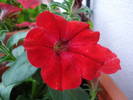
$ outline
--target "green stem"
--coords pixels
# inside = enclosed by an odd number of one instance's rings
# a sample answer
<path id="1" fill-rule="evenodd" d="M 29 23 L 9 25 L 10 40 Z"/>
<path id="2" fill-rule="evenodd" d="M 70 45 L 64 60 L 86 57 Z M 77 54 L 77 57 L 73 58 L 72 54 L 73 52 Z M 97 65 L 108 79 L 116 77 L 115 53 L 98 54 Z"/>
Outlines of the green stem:
<path id="1" fill-rule="evenodd" d="M 0 21 L 0 24 L 4 26 L 3 27 L 6 29 L 4 30 L 9 30 L 7 26 L 5 25 L 5 21 Z"/>
<path id="2" fill-rule="evenodd" d="M 67 21 L 68 20 L 72 20 L 72 18 L 71 18 L 73 14 L 73 8 L 75 1 L 76 0 L 72 0 L 71 6 L 70 7 L 68 11 Z"/>
<path id="3" fill-rule="evenodd" d="M 90 96 L 91 96 L 90 100 L 95 100 L 97 95 L 98 87 L 99 80 L 98 78 L 96 82 L 92 81 L 90 81 L 91 87 L 90 92 Z"/>
<path id="4" fill-rule="evenodd" d="M 0 57 L 0 64 L 4 62 L 8 61 L 8 57 L 6 56 L 2 56 L 4 57 Z"/>
<path id="5" fill-rule="evenodd" d="M 49 11 L 53 12 L 52 11 L 52 9 L 49 2 L 47 0 L 48 4 L 47 4 Z"/>
<path id="6" fill-rule="evenodd" d="M 31 82 L 32 84 L 31 95 L 31 99 L 34 100 L 35 95 L 36 97 L 37 90 L 36 92 L 37 88 L 37 81 L 35 80 L 31 77 L 27 79 L 26 82 Z"/>
<path id="7" fill-rule="evenodd" d="M 76 0 L 72 0 L 72 3 L 70 9 L 70 16 L 71 16 L 73 12 L 73 8 L 75 1 Z"/>
<path id="8" fill-rule="evenodd" d="M 0 51 L 4 53 L 7 57 L 13 61 L 17 60 L 16 59 L 11 52 L 4 44 L 1 40 L 0 42 Z"/>
<path id="9" fill-rule="evenodd" d="M 37 84 L 36 80 L 32 80 L 32 98 L 33 100 L 36 95 Z"/>
<path id="10" fill-rule="evenodd" d="M 97 91 L 96 90 L 92 90 L 90 94 L 91 95 L 91 99 L 89 100 L 95 100 L 97 95 Z"/>

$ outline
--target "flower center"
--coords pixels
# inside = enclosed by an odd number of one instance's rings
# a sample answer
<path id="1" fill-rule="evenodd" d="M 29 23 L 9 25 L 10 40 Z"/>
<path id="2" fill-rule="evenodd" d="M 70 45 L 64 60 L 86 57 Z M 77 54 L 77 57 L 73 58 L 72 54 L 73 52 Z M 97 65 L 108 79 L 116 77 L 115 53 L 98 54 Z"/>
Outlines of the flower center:
<path id="1" fill-rule="evenodd" d="M 54 47 L 54 51 L 58 54 L 62 51 L 66 51 L 68 46 L 67 47 L 68 42 L 66 41 L 60 41 L 56 43 Z"/>

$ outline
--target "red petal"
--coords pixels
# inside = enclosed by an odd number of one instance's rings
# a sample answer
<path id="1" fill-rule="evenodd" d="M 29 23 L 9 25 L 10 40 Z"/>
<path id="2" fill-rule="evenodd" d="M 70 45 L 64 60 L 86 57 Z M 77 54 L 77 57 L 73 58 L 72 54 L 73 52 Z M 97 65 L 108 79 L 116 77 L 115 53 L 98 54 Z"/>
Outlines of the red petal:
<path id="1" fill-rule="evenodd" d="M 24 41 L 24 46 L 27 48 L 36 46 L 40 46 L 51 47 L 52 48 L 55 44 L 57 41 L 56 37 L 55 39 L 54 36 L 50 36 L 49 33 L 48 33 L 44 30 L 40 28 L 35 28 L 30 31 L 28 33 Z"/>
<path id="2" fill-rule="evenodd" d="M 16 0 L 20 3 L 21 3 L 24 8 L 34 8 L 40 5 L 41 4 L 41 0 Z"/>
<path id="3" fill-rule="evenodd" d="M 47 65 L 47 63 L 49 60 L 50 56 L 53 56 L 54 53 L 52 49 L 44 47 L 38 47 L 40 46 L 36 47 L 38 46 L 35 47 L 30 49 L 30 48 L 27 49 L 26 47 L 27 55 L 28 59 L 32 65 L 38 68 L 41 68 Z"/>
<path id="4" fill-rule="evenodd" d="M 58 38 L 62 35 L 60 34 L 64 34 L 67 23 L 67 21 L 62 17 L 54 14 L 48 11 L 46 11 L 42 13 L 37 17 L 37 25 L 40 27 L 42 27 L 48 31 L 49 31 L 50 35 L 54 35 L 53 36 Z"/>
<path id="5" fill-rule="evenodd" d="M 85 30 L 81 32 L 70 41 L 70 45 L 73 47 L 80 47 L 78 46 L 83 47 L 90 45 L 95 44 L 97 43 L 99 39 L 99 34 L 100 36 L 99 32 L 93 32 L 92 30 L 86 29 L 88 30 Z"/>
<path id="6" fill-rule="evenodd" d="M 93 60 L 102 65 L 103 66 L 99 69 L 99 73 L 101 70 L 101 72 L 108 73 L 113 73 L 119 70 L 120 68 L 120 64 L 119 60 L 115 54 L 113 53 L 108 49 L 97 44 L 92 44 L 94 45 L 85 45 L 81 46 L 83 45 L 73 47 L 73 49 L 71 46 L 71 51 L 73 51 L 75 53 L 80 54 L 89 58 L 92 60 Z"/>
<path id="7" fill-rule="evenodd" d="M 76 61 L 77 62 L 73 54 L 69 52 L 63 52 L 61 55 L 61 62 L 63 70 L 63 77 L 64 75 L 63 81 L 63 85 L 64 89 L 70 89 L 79 87 L 81 83 L 81 74 L 80 67 L 79 69 L 76 65 Z"/>
<path id="8" fill-rule="evenodd" d="M 22 28 L 27 27 L 31 28 L 32 27 L 36 27 L 36 23 L 32 22 L 24 22 L 20 24 L 16 24 L 17 27 Z"/>
<path id="9" fill-rule="evenodd" d="M 57 57 L 54 56 L 53 58 L 52 56 L 48 63 L 47 67 L 46 67 L 42 69 L 42 73 L 41 74 L 43 79 L 50 87 L 55 89 L 58 90 L 63 90 L 70 89 L 78 87 L 81 83 L 81 74 L 79 69 L 77 68 L 76 68 L 75 64 L 75 60 L 73 58 L 71 54 L 67 53 L 62 53 L 61 56 L 61 58 Z M 54 59 L 56 60 L 53 60 Z M 59 62 L 60 61 L 62 62 Z"/>
<path id="10" fill-rule="evenodd" d="M 75 21 L 71 21 L 67 23 L 66 29 L 65 33 L 62 34 L 62 39 L 65 40 L 69 40 L 73 38 L 77 35 L 84 30 L 89 29 L 89 24 L 83 23 L 85 22 Z"/>
<path id="11" fill-rule="evenodd" d="M 0 20 L 2 20 L 6 17 L 10 17 L 10 16 L 18 14 L 16 13 L 23 10 L 20 8 L 18 8 L 9 4 L 7 4 L 0 2 Z"/>
<path id="12" fill-rule="evenodd" d="M 82 74 L 82 78 L 86 79 L 87 80 L 92 80 L 97 77 L 97 73 L 101 67 L 101 65 L 95 61 L 88 58 L 82 55 L 76 54 L 75 53 L 76 61 L 76 67 L 80 68 Z"/>
<path id="13" fill-rule="evenodd" d="M 0 9 L 2 10 L 6 10 L 8 14 L 9 13 L 15 13 L 21 11 L 22 11 L 22 9 L 12 5 L 3 3 L 4 2 L 0 2 Z"/>
<path id="14" fill-rule="evenodd" d="M 69 50 L 78 54 L 84 55 L 88 57 L 93 60 L 95 60 L 95 58 L 90 55 L 95 54 L 96 54 L 96 56 L 99 51 L 94 50 L 96 49 L 93 50 L 93 48 L 95 48 L 99 39 L 99 32 L 94 32 L 88 29 L 89 30 L 85 30 L 81 32 L 76 36 L 69 42 Z"/>
<path id="15" fill-rule="evenodd" d="M 115 57 L 105 62 L 101 69 L 101 72 L 103 72 L 107 74 L 111 74 L 116 72 L 121 69 L 120 64 L 120 60 L 116 57 L 115 59 Z"/>
<path id="16" fill-rule="evenodd" d="M 118 57 L 110 50 L 109 49 L 102 46 L 98 44 L 96 45 L 94 45 L 88 52 L 84 52 L 87 53 L 85 55 L 89 56 L 96 59 L 97 61 L 105 63 L 107 61 L 108 61 L 112 60 L 113 62 L 112 58 L 113 59 Z"/>
<path id="17" fill-rule="evenodd" d="M 32 29 L 27 35 L 24 41 L 24 44 L 23 44 L 27 52 L 28 58 L 31 64 L 37 67 L 41 67 L 44 66 L 47 61 L 48 60 L 49 56 L 52 56 L 54 51 L 53 52 L 51 46 L 53 45 L 51 41 L 48 41 L 50 40 L 46 38 L 45 33 L 42 29 L 38 28 L 34 28 L 36 29 Z"/>
<path id="18" fill-rule="evenodd" d="M 41 69 L 41 74 L 42 78 L 46 84 L 52 88 L 56 89 L 57 90 L 61 90 L 62 88 L 61 84 L 62 86 L 61 81 L 62 81 L 61 70 L 61 66 L 59 60 L 60 58 L 58 56 L 54 55 L 52 57 L 51 55 L 49 61 L 47 61 L 47 63 L 43 69 Z"/>

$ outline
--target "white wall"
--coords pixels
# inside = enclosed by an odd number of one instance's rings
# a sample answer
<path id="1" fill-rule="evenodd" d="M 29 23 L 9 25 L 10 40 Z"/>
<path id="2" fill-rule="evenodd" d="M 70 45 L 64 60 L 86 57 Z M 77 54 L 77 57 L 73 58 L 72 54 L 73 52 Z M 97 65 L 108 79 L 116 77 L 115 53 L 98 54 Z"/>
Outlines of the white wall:
<path id="1" fill-rule="evenodd" d="M 55 0 L 53 1 L 63 2 L 65 0 Z M 85 5 L 86 4 L 86 0 L 83 0 L 83 4 Z"/>
<path id="2" fill-rule="evenodd" d="M 125 93 L 129 98 L 129 100 L 133 100 L 133 0 L 92 0 L 93 2 L 94 16 L 95 30 L 99 30 L 101 33 L 101 38 L 100 42 L 105 46 L 109 47 L 112 50 L 117 53 L 121 60 L 121 62 L 122 70 L 117 73 L 114 75 L 112 75 L 113 78 L 119 86 Z"/>

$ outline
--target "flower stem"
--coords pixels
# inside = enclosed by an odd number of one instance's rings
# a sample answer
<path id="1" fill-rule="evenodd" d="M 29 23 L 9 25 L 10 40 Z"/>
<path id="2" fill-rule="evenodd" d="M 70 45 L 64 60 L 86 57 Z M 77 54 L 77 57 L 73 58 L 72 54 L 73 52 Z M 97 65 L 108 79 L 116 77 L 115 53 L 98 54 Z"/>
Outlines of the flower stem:
<path id="1" fill-rule="evenodd" d="M 73 8 L 75 1 L 76 0 L 72 0 L 72 3 L 70 9 L 70 16 L 71 16 L 73 12 Z"/>
<path id="2" fill-rule="evenodd" d="M 73 14 L 73 8 L 75 1 L 76 0 L 71 0 L 73 1 L 68 3 L 71 3 L 70 7 L 67 9 L 69 9 L 68 12 L 67 20 L 72 20 L 72 18 L 71 18 Z"/>
<path id="3" fill-rule="evenodd" d="M 31 82 L 32 86 L 31 93 L 31 99 L 34 100 L 35 95 L 36 97 L 37 90 L 36 92 L 37 88 L 37 81 L 35 80 L 31 77 L 27 79 L 26 82 Z"/>
<path id="4" fill-rule="evenodd" d="M 96 90 L 92 90 L 90 94 L 91 95 L 91 99 L 89 100 L 95 100 L 96 99 L 97 91 Z"/>
<path id="5" fill-rule="evenodd" d="M 2 41 L 0 41 L 0 51 L 4 53 L 10 60 L 15 61 L 16 59 L 9 49 L 6 47 Z"/>
<path id="6" fill-rule="evenodd" d="M 0 19 L 0 23 L 4 28 L 4 29 L 9 31 L 8 27 L 5 25 L 5 21 L 3 20 L 2 22 Z"/>
<path id="7" fill-rule="evenodd" d="M 36 94 L 37 84 L 36 80 L 32 80 L 32 100 L 34 98 Z"/>
<path id="8" fill-rule="evenodd" d="M 90 93 L 91 98 L 89 99 L 91 100 L 95 100 L 97 95 L 99 82 L 100 78 L 98 78 L 95 83 L 92 79 L 92 81 L 90 81 L 91 86 Z"/>

